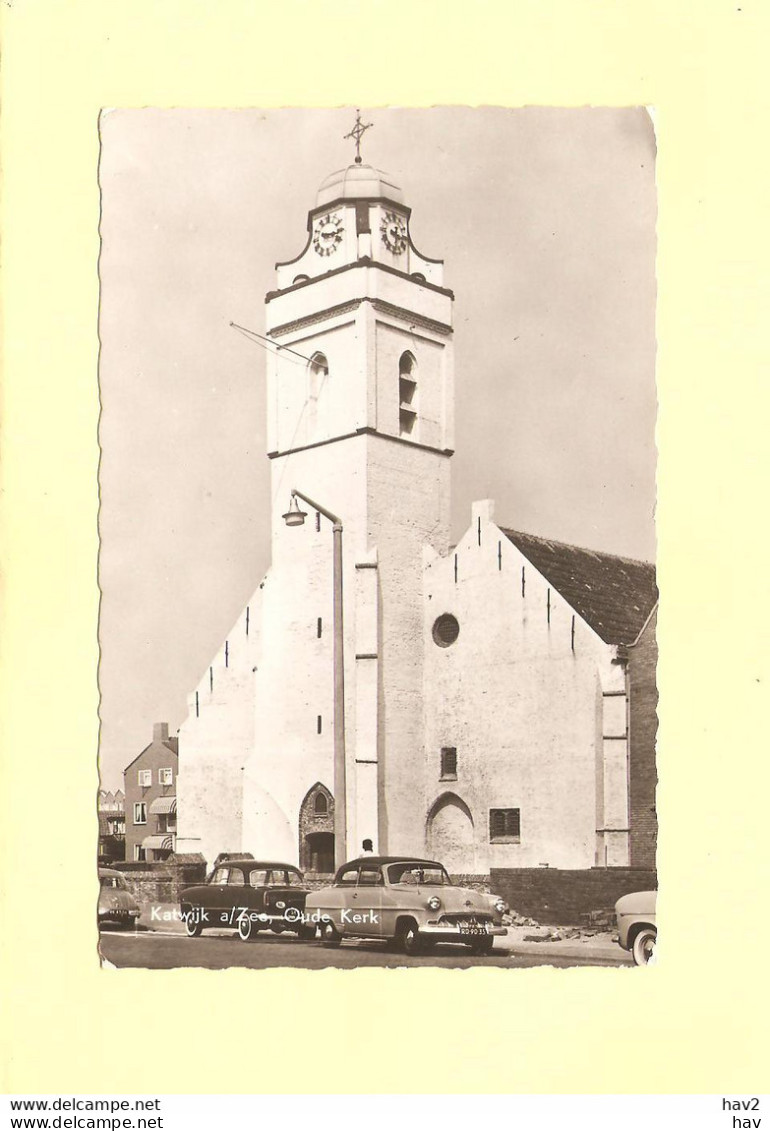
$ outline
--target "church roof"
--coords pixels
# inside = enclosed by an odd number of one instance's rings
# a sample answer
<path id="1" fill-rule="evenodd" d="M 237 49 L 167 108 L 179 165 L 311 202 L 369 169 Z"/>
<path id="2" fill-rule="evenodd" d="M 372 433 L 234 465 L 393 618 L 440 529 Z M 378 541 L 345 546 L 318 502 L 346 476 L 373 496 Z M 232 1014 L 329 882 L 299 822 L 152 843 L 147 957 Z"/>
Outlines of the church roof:
<path id="1" fill-rule="evenodd" d="M 607 644 L 631 644 L 643 627 L 658 598 L 654 564 L 587 549 L 503 528 L 503 533 L 603 640 Z"/>
<path id="2" fill-rule="evenodd" d="M 342 199 L 361 199 L 384 198 L 393 201 L 403 203 L 403 192 L 391 179 L 389 175 L 367 164 L 350 164 L 346 169 L 334 172 L 325 179 L 319 188 L 317 196 L 317 207 Z"/>

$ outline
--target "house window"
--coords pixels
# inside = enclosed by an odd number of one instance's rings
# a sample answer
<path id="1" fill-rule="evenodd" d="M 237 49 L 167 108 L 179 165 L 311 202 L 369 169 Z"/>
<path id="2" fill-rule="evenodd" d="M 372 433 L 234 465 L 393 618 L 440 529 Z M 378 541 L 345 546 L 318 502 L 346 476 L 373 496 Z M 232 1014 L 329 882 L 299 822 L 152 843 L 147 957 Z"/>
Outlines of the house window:
<path id="1" fill-rule="evenodd" d="M 163 786 L 168 786 L 172 784 L 173 780 L 173 772 L 172 768 L 162 768 L 158 770 L 159 776 L 159 784 Z"/>
<path id="2" fill-rule="evenodd" d="M 520 810 L 516 808 L 508 809 L 490 809 L 490 842 L 505 843 L 519 842 L 520 838 Z"/>
<path id="3" fill-rule="evenodd" d="M 145 861 L 145 849 L 140 845 L 138 844 L 134 846 L 134 860 L 138 862 L 141 861 Z"/>
<path id="4" fill-rule="evenodd" d="M 320 792 L 316 794 L 314 801 L 314 812 L 318 815 L 326 815 L 328 811 L 328 804 L 326 796 Z"/>
<path id="5" fill-rule="evenodd" d="M 145 802 L 134 802 L 134 825 L 146 824 L 147 820 L 147 807 Z"/>
<path id="6" fill-rule="evenodd" d="M 457 753 L 456 748 L 450 747 L 441 748 L 441 780 L 456 780 L 457 776 Z"/>
<path id="7" fill-rule="evenodd" d="M 138 770 L 138 785 L 143 788 L 150 787 L 152 784 L 152 770 Z"/>
<path id="8" fill-rule="evenodd" d="M 401 355 L 399 362 L 399 430 L 401 436 L 408 436 L 413 433 L 417 417 L 417 400 L 416 361 L 411 352 L 407 351 Z"/>

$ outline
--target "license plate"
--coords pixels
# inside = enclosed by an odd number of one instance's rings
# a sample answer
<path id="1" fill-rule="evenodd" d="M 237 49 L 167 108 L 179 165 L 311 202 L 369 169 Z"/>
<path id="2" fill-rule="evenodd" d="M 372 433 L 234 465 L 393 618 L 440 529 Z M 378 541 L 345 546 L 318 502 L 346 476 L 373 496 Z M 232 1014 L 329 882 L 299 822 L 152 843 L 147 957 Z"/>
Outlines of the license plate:
<path id="1" fill-rule="evenodd" d="M 476 925 L 460 925 L 459 932 L 462 935 L 486 935 L 488 932 L 488 928 L 486 924 L 480 924 Z"/>

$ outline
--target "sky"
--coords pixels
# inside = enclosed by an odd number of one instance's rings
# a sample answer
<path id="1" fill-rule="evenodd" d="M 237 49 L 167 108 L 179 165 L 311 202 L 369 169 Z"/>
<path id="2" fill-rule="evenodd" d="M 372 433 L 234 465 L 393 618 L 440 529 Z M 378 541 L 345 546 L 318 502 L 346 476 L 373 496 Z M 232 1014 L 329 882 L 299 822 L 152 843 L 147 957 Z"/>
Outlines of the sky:
<path id="1" fill-rule="evenodd" d="M 297 256 L 305 245 L 307 214 L 324 177 L 352 162 L 354 110 L 160 110 L 148 108 L 105 111 L 101 118 L 100 420 L 100 764 L 104 787 L 122 786 L 122 770 L 151 739 L 153 722 L 167 721 L 173 735 L 186 715 L 186 699 L 269 565 L 269 472 L 265 436 L 265 354 L 230 326 L 232 321 L 264 333 L 264 294 L 275 287 L 274 264 Z M 452 459 L 452 538 L 468 527 L 472 500 L 494 497 L 500 525 L 646 561 L 655 556 L 655 141 L 651 120 L 644 108 L 447 108 L 361 110 L 373 127 L 362 139 L 363 160 L 387 172 L 405 193 L 413 242 L 424 255 L 445 260 L 445 284 L 455 292 L 456 452 Z"/>

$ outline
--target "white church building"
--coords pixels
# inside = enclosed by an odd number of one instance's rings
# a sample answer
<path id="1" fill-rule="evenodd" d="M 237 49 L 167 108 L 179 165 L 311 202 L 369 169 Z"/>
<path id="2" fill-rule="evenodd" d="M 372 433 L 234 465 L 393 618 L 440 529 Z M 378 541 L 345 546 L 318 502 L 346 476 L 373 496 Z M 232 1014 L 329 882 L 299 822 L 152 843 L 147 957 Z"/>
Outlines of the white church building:
<path id="1" fill-rule="evenodd" d="M 307 243 L 296 259 L 277 265 L 276 289 L 266 296 L 268 453 L 271 469 L 271 565 L 191 695 L 179 738 L 177 852 L 201 852 L 210 864 L 223 850 L 289 861 L 314 873 L 358 855 L 365 838 L 382 854 L 418 854 L 440 859 L 452 874 L 486 876 L 498 869 L 653 869 L 655 853 L 655 567 L 517 532 L 497 523 L 491 501 L 475 503 L 467 532 L 450 546 L 450 463 L 454 447 L 453 293 L 444 286 L 443 262 L 418 252 L 409 235 L 410 211 L 399 188 L 384 174 L 359 161 L 323 181 L 308 219 Z"/>

